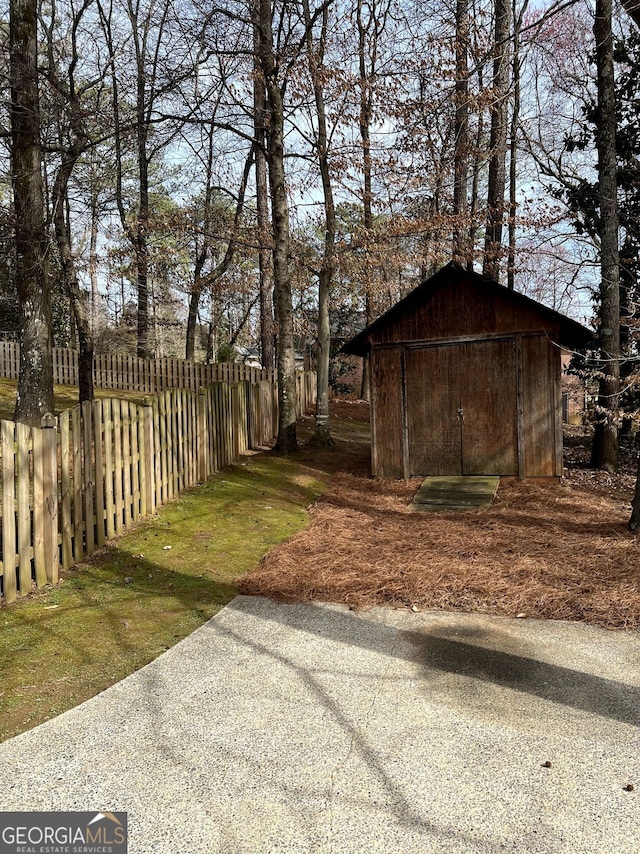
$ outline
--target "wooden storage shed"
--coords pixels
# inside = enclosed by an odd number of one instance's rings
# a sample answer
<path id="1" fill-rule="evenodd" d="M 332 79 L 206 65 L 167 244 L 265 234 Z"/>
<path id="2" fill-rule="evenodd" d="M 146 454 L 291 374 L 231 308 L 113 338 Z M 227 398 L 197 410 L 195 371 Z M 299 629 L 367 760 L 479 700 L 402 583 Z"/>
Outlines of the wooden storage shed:
<path id="1" fill-rule="evenodd" d="M 553 477 L 562 475 L 561 347 L 583 349 L 593 335 L 587 328 L 529 298 L 471 272 L 452 262 L 418 287 L 343 347 L 345 353 L 370 357 L 371 380 L 372 472 L 374 476 L 406 478 L 413 476 L 478 474 L 527 477 Z"/>

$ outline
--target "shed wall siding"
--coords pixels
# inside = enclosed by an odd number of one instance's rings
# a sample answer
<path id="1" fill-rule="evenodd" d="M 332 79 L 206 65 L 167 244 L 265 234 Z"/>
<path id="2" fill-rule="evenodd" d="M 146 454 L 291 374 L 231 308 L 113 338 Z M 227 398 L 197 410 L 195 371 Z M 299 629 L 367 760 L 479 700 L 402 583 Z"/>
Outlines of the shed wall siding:
<path id="1" fill-rule="evenodd" d="M 554 363 L 554 347 L 545 336 L 523 337 L 523 401 L 524 417 L 523 421 L 525 472 L 525 477 L 552 476 L 562 473 L 556 471 L 556 418 L 559 402 L 555 400 Z"/>
<path id="2" fill-rule="evenodd" d="M 405 476 L 404 463 L 403 435 L 404 431 L 403 402 L 402 351 L 398 348 L 372 351 L 370 361 L 372 396 L 372 475 L 378 477 L 386 477 L 401 478 Z"/>
<path id="3" fill-rule="evenodd" d="M 506 294 L 492 295 L 492 299 L 483 300 L 480 296 L 478 286 L 468 278 L 460 277 L 435 290 L 425 303 L 412 305 L 400 316 L 390 321 L 385 327 L 374 332 L 370 338 L 372 345 L 427 339 L 443 339 L 468 335 L 478 335 L 522 332 L 534 330 L 544 331 L 556 341 L 559 336 L 559 324 L 532 307 L 513 303 Z"/>

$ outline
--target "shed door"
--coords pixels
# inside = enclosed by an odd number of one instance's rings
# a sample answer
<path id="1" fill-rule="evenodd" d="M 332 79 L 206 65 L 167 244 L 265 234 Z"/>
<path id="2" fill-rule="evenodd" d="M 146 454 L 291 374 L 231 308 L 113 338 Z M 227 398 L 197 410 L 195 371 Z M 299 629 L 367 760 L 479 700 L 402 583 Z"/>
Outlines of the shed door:
<path id="1" fill-rule="evenodd" d="M 514 338 L 486 341 L 406 350 L 406 400 L 408 459 L 409 475 L 517 474 L 517 405 L 516 355 Z"/>
<path id="2" fill-rule="evenodd" d="M 476 342 L 460 345 L 460 375 L 462 410 L 462 442 L 463 474 L 481 474 L 514 475 L 518 473 L 517 444 L 517 388 L 515 339 Z"/>
<path id="3" fill-rule="evenodd" d="M 462 436 L 458 411 L 460 407 L 459 362 L 459 349 L 457 345 L 407 350 L 405 356 L 409 474 L 458 475 L 462 473 Z"/>

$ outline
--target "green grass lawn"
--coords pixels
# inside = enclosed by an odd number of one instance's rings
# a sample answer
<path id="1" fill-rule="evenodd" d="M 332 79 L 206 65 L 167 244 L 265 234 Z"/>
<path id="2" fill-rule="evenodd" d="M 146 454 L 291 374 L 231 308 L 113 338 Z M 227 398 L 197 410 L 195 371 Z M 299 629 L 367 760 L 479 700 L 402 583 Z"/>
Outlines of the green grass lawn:
<path id="1" fill-rule="evenodd" d="M 215 476 L 211 481 L 184 494 L 163 510 L 65 574 L 60 584 L 0 610 L 0 741 L 13 736 L 89 698 L 140 667 L 193 631 L 236 595 L 235 579 L 256 565 L 269 549 L 307 525 L 307 506 L 323 491 L 324 483 L 314 470 L 266 452 L 249 456 Z"/>

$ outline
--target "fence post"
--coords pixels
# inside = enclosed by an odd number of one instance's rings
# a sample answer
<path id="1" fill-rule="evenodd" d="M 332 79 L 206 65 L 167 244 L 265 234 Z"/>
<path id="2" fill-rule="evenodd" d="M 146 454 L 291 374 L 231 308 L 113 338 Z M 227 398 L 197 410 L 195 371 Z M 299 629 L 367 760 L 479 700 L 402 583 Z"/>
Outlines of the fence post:
<path id="1" fill-rule="evenodd" d="M 44 515 L 44 538 L 45 564 L 48 582 L 55 585 L 58 581 L 59 571 L 58 528 L 58 492 L 57 488 L 58 478 L 56 417 L 48 412 L 42 419 L 43 437 L 44 476 L 43 481 Z"/>
<path id="2" fill-rule="evenodd" d="M 142 434 L 140 441 L 140 456 L 141 460 L 140 473 L 141 511 L 143 515 L 149 515 L 155 512 L 154 458 L 154 446 L 153 413 L 152 404 L 150 398 L 145 398 L 143 403 Z"/>

